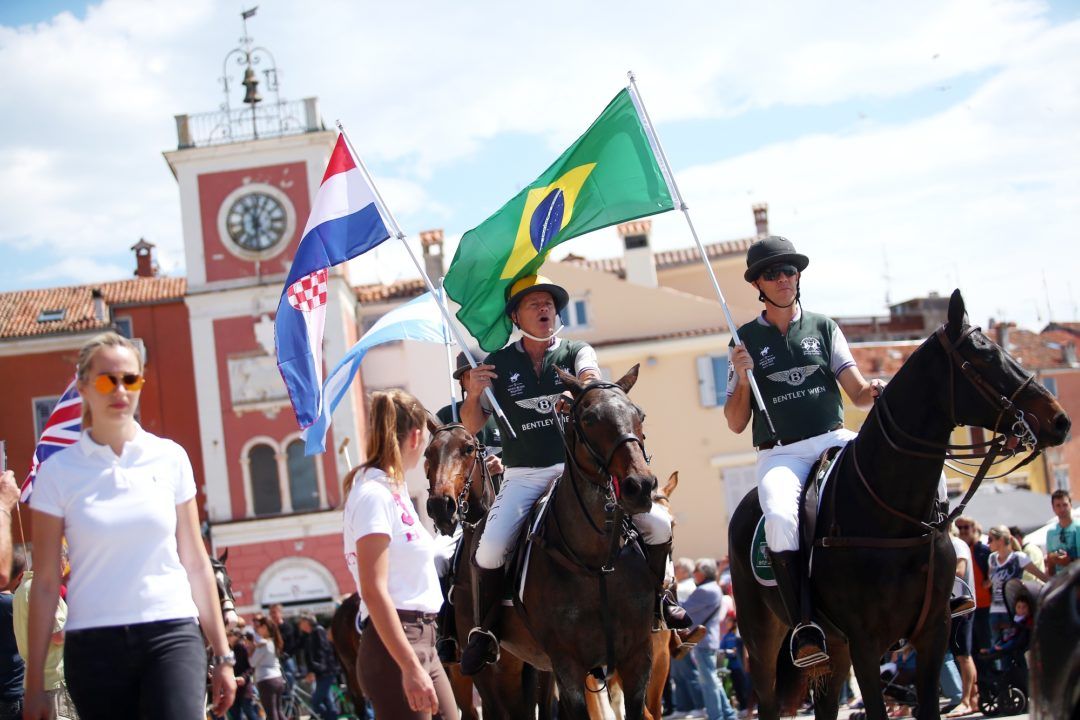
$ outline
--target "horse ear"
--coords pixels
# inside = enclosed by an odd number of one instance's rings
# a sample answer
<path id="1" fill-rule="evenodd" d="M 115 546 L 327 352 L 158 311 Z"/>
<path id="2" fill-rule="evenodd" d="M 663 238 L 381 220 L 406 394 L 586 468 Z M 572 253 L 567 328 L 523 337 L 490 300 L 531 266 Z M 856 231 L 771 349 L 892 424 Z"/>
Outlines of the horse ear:
<path id="1" fill-rule="evenodd" d="M 968 321 L 964 300 L 962 296 L 959 287 L 953 291 L 951 296 L 948 311 L 948 318 L 947 331 L 950 336 L 954 338 L 959 334 Z"/>
<path id="2" fill-rule="evenodd" d="M 677 487 L 679 480 L 679 471 L 673 471 L 663 489 L 663 494 L 670 498 L 670 497 Z"/>
<path id="3" fill-rule="evenodd" d="M 570 391 L 572 396 L 576 398 L 580 393 L 585 385 L 576 377 L 556 366 L 555 368 L 558 376 L 566 388 Z"/>
<path id="4" fill-rule="evenodd" d="M 630 389 L 634 386 L 638 378 L 639 364 L 635 364 L 623 377 L 614 383 L 621 388 L 624 392 L 629 393 Z"/>
<path id="5" fill-rule="evenodd" d="M 426 421 L 427 428 L 430 434 L 434 435 L 440 426 L 436 423 L 430 414 L 428 413 Z"/>
<path id="6" fill-rule="evenodd" d="M 221 555 L 220 555 L 218 559 L 223 565 L 226 563 L 228 555 L 228 548 L 225 548 Z"/>

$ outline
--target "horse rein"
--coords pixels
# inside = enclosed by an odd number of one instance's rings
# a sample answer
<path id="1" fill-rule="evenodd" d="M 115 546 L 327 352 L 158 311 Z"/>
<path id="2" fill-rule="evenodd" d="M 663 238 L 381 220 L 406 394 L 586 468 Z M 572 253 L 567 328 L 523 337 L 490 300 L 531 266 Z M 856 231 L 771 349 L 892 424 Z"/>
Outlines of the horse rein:
<path id="1" fill-rule="evenodd" d="M 474 450 L 469 453 L 472 457 L 472 462 L 465 474 L 465 482 L 456 499 L 456 505 L 461 524 L 465 529 L 474 530 L 479 523 L 480 519 L 472 522 L 467 522 L 466 517 L 470 510 L 469 498 L 477 464 L 480 464 L 483 489 L 482 500 L 488 500 L 487 504 L 490 508 L 490 498 L 493 493 L 494 485 L 486 463 L 487 453 L 487 447 L 477 441 Z M 463 430 L 476 440 L 463 423 L 458 422 L 440 426 L 432 434 L 432 441 L 440 432 L 449 432 L 459 428 Z M 487 509 L 481 504 L 480 518 Z"/>

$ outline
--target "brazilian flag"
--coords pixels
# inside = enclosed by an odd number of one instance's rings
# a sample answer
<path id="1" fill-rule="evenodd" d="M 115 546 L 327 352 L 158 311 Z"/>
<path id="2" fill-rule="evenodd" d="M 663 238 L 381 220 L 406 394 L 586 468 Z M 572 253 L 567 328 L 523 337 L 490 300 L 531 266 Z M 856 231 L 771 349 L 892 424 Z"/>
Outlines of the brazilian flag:
<path id="1" fill-rule="evenodd" d="M 518 278 L 536 273 L 553 247 L 569 239 L 600 228 L 673 209 L 673 200 L 628 90 L 621 91 L 588 130 L 538 178 L 482 224 L 464 234 L 443 283 L 449 296 L 462 307 L 456 315 L 485 350 L 491 352 L 505 346 L 513 327 L 504 310 L 507 290 Z"/>

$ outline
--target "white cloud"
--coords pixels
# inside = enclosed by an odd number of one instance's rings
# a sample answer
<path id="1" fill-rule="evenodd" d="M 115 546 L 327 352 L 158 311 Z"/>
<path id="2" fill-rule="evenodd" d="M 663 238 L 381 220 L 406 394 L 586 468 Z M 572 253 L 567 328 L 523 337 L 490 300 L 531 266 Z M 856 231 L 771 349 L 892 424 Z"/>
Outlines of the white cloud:
<path id="1" fill-rule="evenodd" d="M 126 279 L 132 277 L 132 268 L 108 263 L 103 263 L 83 258 L 66 258 L 50 265 L 31 275 L 28 279 L 34 282 L 41 282 L 52 285 L 58 276 L 69 279 L 71 284 L 88 284 L 93 282 Z"/>

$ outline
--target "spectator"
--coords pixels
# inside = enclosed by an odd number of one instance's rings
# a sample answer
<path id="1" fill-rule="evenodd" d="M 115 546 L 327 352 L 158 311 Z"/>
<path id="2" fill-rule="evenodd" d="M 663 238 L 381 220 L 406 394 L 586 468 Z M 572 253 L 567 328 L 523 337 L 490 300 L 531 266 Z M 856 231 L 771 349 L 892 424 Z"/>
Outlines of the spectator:
<path id="1" fill-rule="evenodd" d="M 982 652 L 994 656 L 1009 653 L 1020 654 L 1026 651 L 1030 641 L 1030 635 L 1033 625 L 1033 620 L 1030 602 L 1027 598 L 1022 596 L 1015 602 L 1015 613 L 1001 637 L 990 649 Z"/>
<path id="2" fill-rule="evenodd" d="M 990 609 L 990 618 L 992 637 L 992 645 L 998 644 L 1003 633 L 1011 623 L 1004 592 L 1005 586 L 1009 580 L 1021 577 L 1024 569 L 1031 571 L 1037 578 L 1043 581 L 1048 580 L 1048 576 L 1033 564 L 1028 556 L 1019 549 L 1019 544 L 1011 535 L 1007 527 L 1002 525 L 991 528 L 989 534 L 991 553 L 989 560 L 989 576 L 985 583 L 993 591 Z"/>
<path id="3" fill-rule="evenodd" d="M 269 607 L 269 618 L 276 625 L 281 637 L 282 645 L 279 655 L 283 674 L 287 687 L 286 693 L 291 689 L 299 674 L 297 663 L 297 657 L 300 652 L 300 635 L 295 623 L 284 617 L 283 606 L 278 602 Z"/>
<path id="4" fill-rule="evenodd" d="M 445 720 L 457 720 L 458 714 L 450 683 L 436 652 L 434 620 L 443 601 L 434 560 L 437 550 L 431 534 L 420 524 L 405 485 L 404 473 L 420 463 L 426 443 L 426 411 L 415 398 L 399 389 L 372 394 L 365 463 L 355 469 L 345 478 L 344 549 L 347 564 L 361 597 L 359 613 L 361 636 L 358 658 L 358 679 L 377 717 L 422 720 L 440 712 Z"/>
<path id="5" fill-rule="evenodd" d="M 253 631 L 249 628 L 245 627 L 242 621 L 239 626 L 231 634 L 232 647 L 236 660 L 234 670 L 237 687 L 234 701 L 228 712 L 230 720 L 260 720 L 255 700 L 252 679 L 254 672 L 245 638 L 252 637 Z"/>
<path id="6" fill-rule="evenodd" d="M 1047 533 L 1047 547 L 1046 568 L 1048 573 L 1052 575 L 1060 572 L 1072 562 L 1080 558 L 1080 523 L 1073 521 L 1071 498 L 1068 492 L 1064 490 L 1057 490 L 1051 495 L 1052 507 L 1059 523 Z"/>
<path id="7" fill-rule="evenodd" d="M 704 700 L 708 720 L 735 720 L 736 715 L 717 676 L 717 653 L 720 649 L 720 623 L 722 611 L 725 605 L 722 591 L 716 581 L 716 561 L 710 557 L 697 560 L 693 576 L 697 587 L 685 603 L 684 609 L 695 623 L 706 628 L 706 635 L 692 651 Z"/>
<path id="8" fill-rule="evenodd" d="M 207 655 L 203 634 L 213 647 L 212 700 L 216 713 L 231 705 L 235 689 L 232 664 L 211 566 L 200 532 L 192 467 L 185 451 L 177 444 L 144 431 L 134 419 L 144 381 L 141 353 L 130 341 L 114 333 L 104 333 L 83 346 L 77 360 L 77 386 L 83 402 L 82 434 L 76 443 L 53 454 L 39 469 L 32 494 L 36 573 L 30 595 L 25 720 L 47 720 L 53 712 L 44 682 L 44 669 L 61 591 L 61 539 L 67 536 L 72 573 L 67 600 L 69 611 L 64 650 L 65 676 L 79 715 L 84 720 L 123 718 L 185 719 L 205 716 Z"/>
<path id="9" fill-rule="evenodd" d="M 1044 571 L 1046 570 L 1043 551 L 1037 544 L 1030 542 L 1025 542 L 1024 532 L 1017 526 L 1009 526 L 1010 533 L 1017 541 L 1020 546 L 1021 551 L 1028 555 L 1031 560 L 1033 565 Z M 1025 570 L 1023 579 L 1027 581 L 1034 581 L 1038 579 L 1029 570 Z"/>
<path id="10" fill-rule="evenodd" d="M 15 482 L 14 471 L 6 470 L 0 473 L 0 587 L 8 587 L 11 578 L 8 574 L 12 565 L 13 556 L 12 537 L 12 512 L 16 510 L 20 492 Z"/>
<path id="11" fill-rule="evenodd" d="M 971 553 L 976 607 L 972 621 L 972 649 L 977 650 L 990 647 L 991 643 L 989 611 L 991 600 L 991 593 L 987 584 L 990 549 L 981 539 L 982 531 L 978 523 L 969 516 L 956 517 L 955 524 L 959 539 L 966 543 Z"/>
<path id="12" fill-rule="evenodd" d="M 271 620 L 259 615 L 254 620 L 255 635 L 252 639 L 252 648 L 251 661 L 254 668 L 254 680 L 256 684 L 260 701 L 266 713 L 266 720 L 285 720 L 280 702 L 285 689 L 283 673 L 278 657 L 282 651 L 283 641 L 277 625 Z"/>
<path id="13" fill-rule="evenodd" d="M 669 674 L 674 684 L 673 706 L 676 712 L 670 717 L 677 718 L 684 717 L 705 706 L 697 673 L 697 668 L 692 652 L 672 661 Z M 682 557 L 675 561 L 674 568 L 677 598 L 680 604 L 684 604 L 697 587 L 693 577 L 694 563 L 690 558 Z"/>
<path id="14" fill-rule="evenodd" d="M 67 720 L 75 717 L 74 707 L 67 692 L 63 676 L 63 660 L 64 630 L 67 619 L 67 605 L 62 595 L 58 602 L 51 640 L 45 662 L 45 686 L 46 694 L 50 699 L 54 714 L 58 720 Z M 28 653 L 29 597 L 34 574 L 32 570 L 25 570 L 15 592 L 13 609 L 15 633 L 20 655 L 25 663 Z M 66 559 L 61 563 L 66 567 Z"/>
<path id="15" fill-rule="evenodd" d="M 731 673 L 732 686 L 740 709 L 739 717 L 748 717 L 750 707 L 750 695 L 751 683 L 743 662 L 744 650 L 743 640 L 738 633 L 737 622 L 735 614 L 729 614 L 722 625 L 724 633 L 721 643 L 721 648 L 727 662 L 727 667 Z"/>
<path id="16" fill-rule="evenodd" d="M 306 613 L 300 616 L 299 625 L 303 646 L 307 660 L 307 682 L 313 684 L 312 703 L 316 711 L 323 720 L 336 720 L 338 712 L 337 703 L 331 691 L 338 675 L 338 667 L 335 653 L 326 631 L 318 622 L 314 615 Z"/>
<path id="17" fill-rule="evenodd" d="M 13 622 L 13 605 L 14 597 L 11 589 L 18 584 L 26 565 L 26 559 L 22 548 L 13 548 L 9 547 L 9 562 L 3 567 L 8 581 L 0 592 L 0 720 L 20 720 L 23 716 L 24 680 L 24 663 L 18 651 Z"/>
<path id="18" fill-rule="evenodd" d="M 953 616 L 951 623 L 951 631 L 949 647 L 960 675 L 961 692 L 958 703 L 949 714 L 956 717 L 972 713 L 977 706 L 974 698 L 977 674 L 976 667 L 972 657 L 972 628 L 974 616 L 970 613 Z M 953 598 L 973 598 L 975 581 L 971 551 L 967 544 L 958 538 L 955 523 L 950 529 L 950 537 L 957 557 L 956 576 L 954 587 Z"/>

